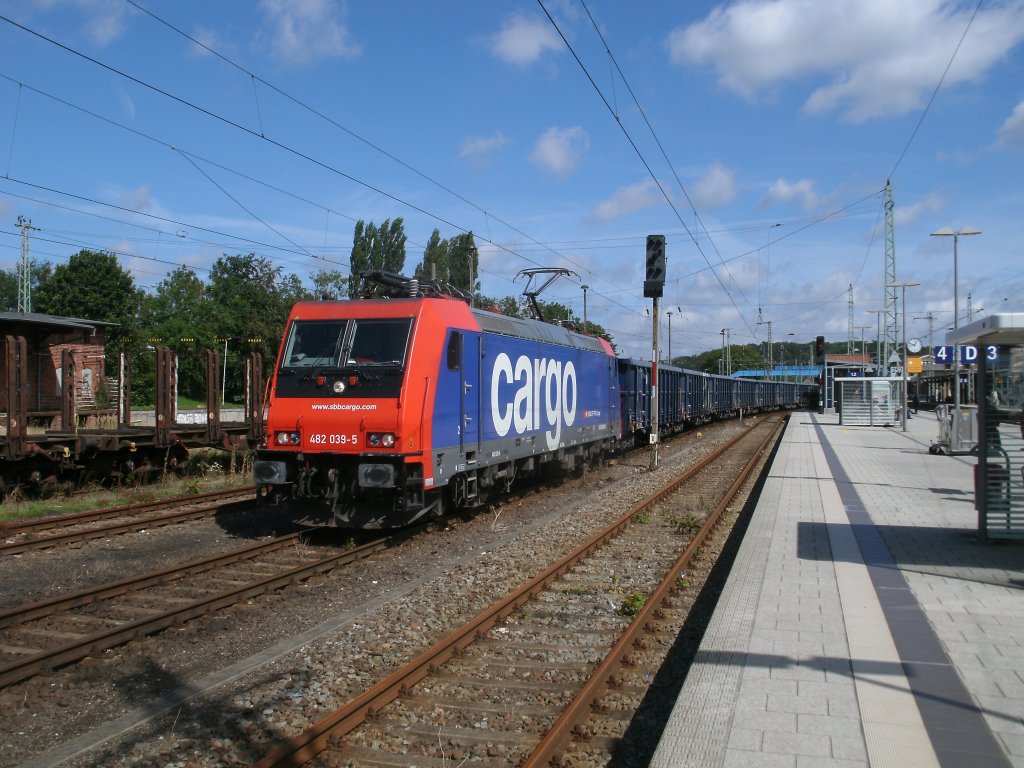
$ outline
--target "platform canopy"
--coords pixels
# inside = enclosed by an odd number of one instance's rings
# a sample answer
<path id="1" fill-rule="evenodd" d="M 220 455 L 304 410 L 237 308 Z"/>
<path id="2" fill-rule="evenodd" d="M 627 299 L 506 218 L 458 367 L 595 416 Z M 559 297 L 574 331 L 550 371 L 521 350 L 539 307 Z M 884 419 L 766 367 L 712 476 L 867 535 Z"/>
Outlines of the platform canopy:
<path id="1" fill-rule="evenodd" d="M 981 319 L 946 333 L 946 345 L 963 344 L 990 345 L 1024 345 L 1024 313 L 997 313 Z"/>

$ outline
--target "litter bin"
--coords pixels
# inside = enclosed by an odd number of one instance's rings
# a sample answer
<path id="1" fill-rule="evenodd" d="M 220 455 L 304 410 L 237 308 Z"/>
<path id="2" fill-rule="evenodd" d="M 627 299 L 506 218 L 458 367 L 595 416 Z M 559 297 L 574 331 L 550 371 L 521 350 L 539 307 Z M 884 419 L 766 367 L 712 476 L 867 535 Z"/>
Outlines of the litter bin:
<path id="1" fill-rule="evenodd" d="M 1009 458 L 1003 451 L 997 451 L 1005 458 L 1002 463 L 987 462 L 986 467 L 987 482 L 985 487 L 981 487 L 979 480 L 981 464 L 974 464 L 975 509 L 982 509 L 982 494 L 984 494 L 989 521 L 996 515 L 1008 516 L 1010 509 L 1010 469 Z"/>

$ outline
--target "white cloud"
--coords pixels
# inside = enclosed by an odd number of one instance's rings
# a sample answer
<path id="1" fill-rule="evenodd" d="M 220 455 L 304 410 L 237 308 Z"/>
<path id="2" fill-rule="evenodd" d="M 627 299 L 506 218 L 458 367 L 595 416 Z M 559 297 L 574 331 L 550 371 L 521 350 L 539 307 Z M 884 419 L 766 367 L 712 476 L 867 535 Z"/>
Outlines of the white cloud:
<path id="1" fill-rule="evenodd" d="M 492 37 L 492 53 L 498 58 L 507 63 L 524 66 L 534 63 L 547 51 L 562 49 L 562 41 L 548 21 L 542 17 L 533 15 L 513 14 L 505 19 L 501 30 Z"/>
<path id="2" fill-rule="evenodd" d="M 59 12 L 64 7 L 70 6 L 79 9 L 85 17 L 85 21 L 79 27 L 89 41 L 98 47 L 103 47 L 123 36 L 126 28 L 126 19 L 131 7 L 122 0 L 36 0 L 34 5 L 43 11 L 48 12 L 55 9 Z"/>
<path id="3" fill-rule="evenodd" d="M 273 56 L 282 63 L 296 66 L 303 65 L 325 58 L 352 58 L 360 54 L 361 47 L 352 40 L 347 27 L 341 19 L 342 10 L 339 4 L 323 0 L 260 0 L 260 9 L 268 21 L 270 29 L 266 34 L 267 42 Z"/>
<path id="4" fill-rule="evenodd" d="M 967 26 L 972 10 L 941 0 L 857 0 L 742 0 L 714 9 L 704 20 L 672 31 L 667 42 L 672 62 L 679 65 L 710 65 L 717 73 L 720 85 L 751 100 L 770 98 L 786 83 L 827 81 L 812 90 L 804 106 L 811 113 L 838 111 L 854 122 L 921 109 L 936 85 Z M 1024 39 L 1024 6 L 1016 2 L 985 7 L 978 13 L 946 77 L 944 87 L 979 79 Z"/>
<path id="5" fill-rule="evenodd" d="M 214 29 L 203 26 L 199 26 L 192 32 L 191 36 L 203 45 L 190 44 L 187 55 L 194 58 L 200 58 L 211 55 L 210 50 L 218 51 L 225 47 Z"/>
<path id="6" fill-rule="evenodd" d="M 102 47 L 113 41 L 122 37 L 125 31 L 125 17 L 128 6 L 114 0 L 86 0 L 83 4 L 90 13 L 90 18 L 84 29 L 89 38 L 97 45 Z"/>
<path id="7" fill-rule="evenodd" d="M 655 206 L 663 199 L 653 179 L 648 179 L 616 190 L 609 198 L 595 206 L 592 214 L 596 220 L 604 222 L 613 220 L 633 212 Z"/>
<path id="8" fill-rule="evenodd" d="M 910 224 L 917 221 L 926 215 L 934 214 L 943 210 L 945 206 L 945 200 L 941 195 L 934 193 L 910 205 L 896 205 L 893 214 L 894 223 L 897 227 Z"/>
<path id="9" fill-rule="evenodd" d="M 734 171 L 723 167 L 717 163 L 713 163 L 707 170 L 704 176 L 696 181 L 691 192 L 691 197 L 696 207 L 704 209 L 717 209 L 732 202 L 737 197 L 737 192 Z"/>
<path id="10" fill-rule="evenodd" d="M 1013 111 L 1000 128 L 998 136 L 998 141 L 999 145 L 1013 147 L 1024 148 L 1024 100 L 1016 105 Z"/>
<path id="11" fill-rule="evenodd" d="M 772 184 L 768 191 L 759 203 L 759 207 L 769 207 L 777 205 L 786 205 L 793 204 L 798 205 L 807 211 L 812 211 L 820 205 L 821 199 L 814 188 L 815 182 L 806 178 L 792 183 L 781 178 Z"/>
<path id="12" fill-rule="evenodd" d="M 504 136 L 499 129 L 491 136 L 474 136 L 465 138 L 462 142 L 458 156 L 461 159 L 467 159 L 477 162 L 486 162 L 494 152 L 511 143 L 511 139 Z"/>
<path id="13" fill-rule="evenodd" d="M 582 127 L 576 126 L 567 128 L 551 127 L 537 141 L 530 155 L 530 160 L 536 165 L 546 171 L 561 177 L 567 176 L 577 168 L 584 154 L 589 150 L 590 144 L 589 136 Z"/>
<path id="14" fill-rule="evenodd" d="M 138 211 L 149 211 L 153 206 L 153 201 L 151 191 L 148 185 L 143 185 L 123 193 L 119 197 L 119 203 L 123 206 Z"/>

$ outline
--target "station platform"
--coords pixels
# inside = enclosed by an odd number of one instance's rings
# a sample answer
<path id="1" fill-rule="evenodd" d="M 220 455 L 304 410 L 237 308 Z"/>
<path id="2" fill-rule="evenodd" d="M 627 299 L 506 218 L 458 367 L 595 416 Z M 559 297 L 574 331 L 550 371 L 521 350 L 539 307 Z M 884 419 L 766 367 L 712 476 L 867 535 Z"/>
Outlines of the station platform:
<path id="1" fill-rule="evenodd" d="M 939 433 L 934 414 L 923 411 L 907 421 L 907 427 L 846 427 L 834 416 L 799 411 L 791 418 L 720 600 L 651 763 L 656 768 L 709 767 L 914 766 L 1024 766 L 1024 543 L 980 543 L 973 494 L 974 457 L 931 455 L 927 449 Z"/>

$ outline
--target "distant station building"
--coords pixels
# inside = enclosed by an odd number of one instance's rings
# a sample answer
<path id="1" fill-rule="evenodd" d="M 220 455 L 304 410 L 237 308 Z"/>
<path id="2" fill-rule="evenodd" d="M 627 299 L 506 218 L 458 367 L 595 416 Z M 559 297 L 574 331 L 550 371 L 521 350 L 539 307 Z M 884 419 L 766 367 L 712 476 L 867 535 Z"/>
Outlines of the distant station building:
<path id="1" fill-rule="evenodd" d="M 63 381 L 63 362 L 67 353 L 73 356 L 75 375 L 75 395 L 79 404 L 86 407 L 95 406 L 97 392 L 105 378 L 105 344 L 106 330 L 110 323 L 35 313 L 0 312 L 0 349 L 4 350 L 0 358 L 0 413 L 5 414 L 9 411 L 10 361 L 10 344 L 7 340 L 22 337 L 26 340 L 28 372 L 28 389 L 21 395 L 30 412 L 45 421 L 51 421 L 60 415 Z"/>

